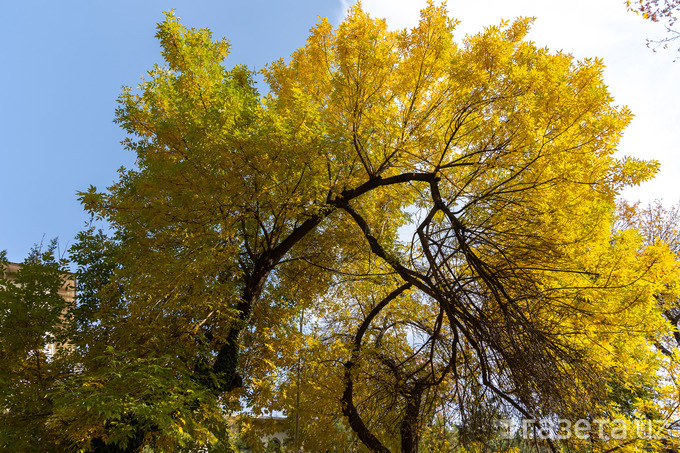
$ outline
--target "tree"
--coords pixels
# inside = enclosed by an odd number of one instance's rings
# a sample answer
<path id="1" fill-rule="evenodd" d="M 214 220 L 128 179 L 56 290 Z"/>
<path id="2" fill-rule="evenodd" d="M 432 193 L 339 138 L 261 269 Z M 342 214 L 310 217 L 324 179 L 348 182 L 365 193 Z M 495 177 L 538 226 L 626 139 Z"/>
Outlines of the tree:
<path id="1" fill-rule="evenodd" d="M 72 289 L 73 281 L 69 279 L 65 261 L 54 256 L 58 244 L 54 241 L 43 250 L 41 246 L 35 246 L 23 263 L 12 272 L 4 251 L 0 252 L 0 356 L 3 362 L 0 371 L 0 447 L 4 450 L 29 451 L 63 451 L 66 445 L 59 434 L 60 427 L 51 418 L 59 384 L 74 371 L 69 349 L 62 347 L 52 356 L 47 349 L 48 344 L 67 344 L 66 326 L 72 302 L 63 297 L 62 292 Z"/>
<path id="2" fill-rule="evenodd" d="M 231 452 L 227 422 L 217 399 L 195 376 L 193 368 L 189 369 L 180 353 L 169 342 L 166 349 L 154 347 L 155 333 L 162 340 L 160 332 L 147 331 L 142 326 L 130 326 L 128 294 L 132 291 L 126 282 L 114 279 L 114 275 L 121 270 L 121 245 L 126 241 L 119 237 L 109 238 L 103 232 L 90 229 L 80 233 L 77 242 L 70 250 L 72 259 L 77 268 L 75 275 L 78 282 L 77 304 L 72 309 L 71 321 L 68 325 L 68 337 L 74 354 L 78 359 L 78 371 L 62 384 L 52 416 L 61 423 L 61 436 L 75 451 L 137 452 L 146 447 L 156 451 L 192 451 Z"/>
<path id="3" fill-rule="evenodd" d="M 269 92 L 260 96 L 244 66 L 226 67 L 227 41 L 213 41 L 209 31 L 184 28 L 171 12 L 157 29 L 166 65 L 154 67 L 137 91 L 124 89 L 115 118 L 129 135 L 123 144 L 137 155 L 137 168 L 122 170 L 118 181 L 102 193 L 93 188 L 80 195 L 86 209 L 116 230 L 116 266 L 96 295 L 98 315 L 109 338 L 97 347 L 111 347 L 125 377 L 141 369 L 156 389 L 133 400 L 166 415 L 139 433 L 185 430 L 181 420 L 192 420 L 193 433 L 208 432 L 200 411 L 213 399 L 264 401 L 283 369 L 276 367 L 299 348 L 293 332 L 301 309 L 331 316 L 319 321 L 338 347 L 326 351 L 336 364 L 336 404 L 357 437 L 371 451 L 419 452 L 424 429 L 438 413 L 472 414 L 468 401 L 489 394 L 507 410 L 524 418 L 571 417 L 610 413 L 606 381 L 635 374 L 630 357 L 660 323 L 653 298 L 656 282 L 643 278 L 657 262 L 653 252 L 644 250 L 634 235 L 611 236 L 615 197 L 622 188 L 651 178 L 657 163 L 613 158 L 620 134 L 632 115 L 626 108 L 615 107 L 603 81 L 601 60 L 574 61 L 571 56 L 539 48 L 525 39 L 531 20 L 503 23 L 457 43 L 445 8 L 429 3 L 414 30 L 393 31 L 355 6 L 336 30 L 324 19 L 312 30 L 306 46 L 263 70 Z M 123 443 L 140 411 L 112 393 L 109 401 L 122 401 L 114 415 L 104 413 L 94 431 L 108 443 Z M 445 405 L 445 395 L 455 395 L 453 407 Z"/>
<path id="4" fill-rule="evenodd" d="M 666 256 L 665 265 L 657 267 L 658 274 L 653 277 L 662 284 L 654 297 L 664 319 L 668 324 L 649 340 L 659 352 L 663 370 L 661 382 L 655 396 L 655 403 L 651 405 L 657 418 L 663 422 L 663 426 L 667 431 L 668 442 L 674 442 L 675 447 L 680 442 L 677 429 L 680 422 L 677 415 L 677 396 L 680 390 L 678 354 L 680 350 L 680 301 L 678 276 L 680 276 L 680 204 L 668 208 L 658 200 L 645 206 L 638 202 L 633 204 L 620 203 L 617 229 L 635 229 L 641 236 L 646 247 L 660 249 Z"/>
<path id="5" fill-rule="evenodd" d="M 625 2 L 628 10 L 633 11 L 637 14 L 641 15 L 644 19 L 663 23 L 666 29 L 667 36 L 659 40 L 648 40 L 648 46 L 652 44 L 666 48 L 670 42 L 674 41 L 680 37 L 680 31 L 675 28 L 678 13 L 680 10 L 680 1 L 676 0 L 639 0 L 635 3 L 628 0 Z"/>
<path id="6" fill-rule="evenodd" d="M 117 242 L 98 232 L 88 230 L 80 234 L 78 243 L 69 251 L 79 267 L 75 273 L 69 273 L 67 260 L 55 258 L 56 241 L 45 250 L 37 246 L 20 266 L 7 263 L 5 252 L 0 253 L 0 350 L 3 361 L 0 397 L 0 445 L 3 450 L 32 451 L 72 451 L 133 452 L 145 447 L 176 450 L 194 451 L 201 445 L 202 451 L 231 452 L 227 422 L 213 397 L 206 401 L 206 391 L 196 384 L 165 356 L 136 356 L 130 361 L 128 353 L 116 347 L 118 340 L 126 335 L 124 326 L 110 324 L 120 308 L 100 306 L 104 289 L 115 291 L 107 300 L 125 301 L 120 289 L 105 286 L 118 263 L 114 260 Z M 71 293 L 78 281 L 78 297 L 74 300 Z"/>

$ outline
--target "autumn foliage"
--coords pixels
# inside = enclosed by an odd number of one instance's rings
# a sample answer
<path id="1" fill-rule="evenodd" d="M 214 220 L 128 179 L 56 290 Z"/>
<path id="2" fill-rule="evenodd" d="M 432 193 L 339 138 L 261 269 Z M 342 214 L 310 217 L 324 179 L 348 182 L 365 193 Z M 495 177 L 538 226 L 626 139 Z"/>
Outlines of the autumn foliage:
<path id="1" fill-rule="evenodd" d="M 78 334 L 82 368 L 64 384 L 93 415 L 79 419 L 67 402 L 57 414 L 74 449 L 113 444 L 125 448 L 207 445 L 217 449 L 225 435 L 219 412 L 244 406 L 257 413 L 276 411 L 301 420 L 300 436 L 306 449 L 351 448 L 379 452 L 455 451 L 505 448 L 494 439 L 498 419 L 623 419 L 627 422 L 665 412 L 664 394 L 658 389 L 663 367 L 653 345 L 673 334 L 658 295 L 674 304 L 677 257 L 666 245 L 643 241 L 632 223 L 617 228 L 616 197 L 622 189 L 653 177 L 658 164 L 613 155 L 632 113 L 615 104 L 602 79 L 603 63 L 597 59 L 575 61 L 570 55 L 541 48 L 526 39 L 532 20 L 522 19 L 490 27 L 475 35 L 459 38 L 445 8 L 429 3 L 414 29 L 393 31 L 355 6 L 336 29 L 325 19 L 312 29 L 306 45 L 261 71 L 268 87 L 260 94 L 247 68 L 227 65 L 228 42 L 213 40 L 209 31 L 185 28 L 171 12 L 157 28 L 165 64 L 155 66 L 137 89 L 124 89 L 115 118 L 128 135 L 123 145 L 137 155 L 136 167 L 121 170 L 119 180 L 104 192 L 93 187 L 80 196 L 87 210 L 112 226 L 113 237 L 85 231 L 74 255 L 87 289 L 81 297 L 83 321 Z M 598 439 L 600 449 L 652 446 L 647 440 Z M 257 444 L 257 429 L 244 418 L 242 434 Z M 594 448 L 592 439 L 571 438 L 572 448 Z"/>

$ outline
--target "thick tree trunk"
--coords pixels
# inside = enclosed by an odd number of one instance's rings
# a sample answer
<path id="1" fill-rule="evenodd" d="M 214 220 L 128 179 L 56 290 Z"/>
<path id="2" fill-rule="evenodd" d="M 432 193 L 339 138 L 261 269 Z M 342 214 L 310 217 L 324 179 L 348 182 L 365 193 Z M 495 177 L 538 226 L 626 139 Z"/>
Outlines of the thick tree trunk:
<path id="1" fill-rule="evenodd" d="M 240 348 L 238 342 L 239 336 L 248 323 L 252 314 L 253 307 L 262 291 L 271 267 L 269 260 L 263 259 L 258 262 L 252 274 L 246 277 L 242 300 L 237 304 L 238 318 L 231 328 L 225 343 L 220 349 L 212 368 L 215 386 L 214 391 L 218 394 L 230 391 L 242 385 L 242 378 L 237 372 Z"/>
<path id="2" fill-rule="evenodd" d="M 405 412 L 400 426 L 401 444 L 401 453 L 418 453 L 419 449 L 420 435 L 420 412 L 422 389 L 415 387 L 407 397 Z"/>

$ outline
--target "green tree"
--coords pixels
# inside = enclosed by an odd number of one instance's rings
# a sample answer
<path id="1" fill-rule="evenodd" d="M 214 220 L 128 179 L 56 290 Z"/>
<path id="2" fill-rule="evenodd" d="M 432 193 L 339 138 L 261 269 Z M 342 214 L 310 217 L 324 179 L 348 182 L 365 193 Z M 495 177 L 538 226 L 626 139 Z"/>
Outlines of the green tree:
<path id="1" fill-rule="evenodd" d="M 11 268 L 4 251 L 0 252 L 0 355 L 2 362 L 0 369 L 0 449 L 7 451 L 63 451 L 66 445 L 60 435 L 60 426 L 52 417 L 54 402 L 57 396 L 59 383 L 73 373 L 73 365 L 68 348 L 60 347 L 53 356 L 47 348 L 49 344 L 65 345 L 68 341 L 65 325 L 68 321 L 72 302 L 63 296 L 63 291 L 73 290 L 66 263 L 55 256 L 57 244 L 54 240 L 44 249 L 40 246 L 34 247 L 27 258 L 16 268 Z"/>
<path id="2" fill-rule="evenodd" d="M 127 283 L 113 278 L 121 269 L 119 258 L 125 240 L 118 237 L 110 238 L 101 232 L 90 229 L 79 234 L 77 243 L 71 248 L 71 257 L 77 268 L 75 275 L 78 282 L 77 304 L 73 309 L 68 331 L 70 345 L 79 362 L 79 370 L 62 384 L 53 415 L 62 425 L 62 435 L 73 450 L 82 451 L 136 452 L 145 447 L 160 451 L 190 451 L 204 445 L 214 452 L 231 451 L 227 421 L 215 395 L 197 379 L 193 367 L 188 367 L 185 358 L 168 343 L 166 348 L 154 347 L 149 338 L 157 334 L 140 326 L 129 325 L 128 305 L 130 288 Z M 137 340 L 140 348 L 133 346 Z"/>

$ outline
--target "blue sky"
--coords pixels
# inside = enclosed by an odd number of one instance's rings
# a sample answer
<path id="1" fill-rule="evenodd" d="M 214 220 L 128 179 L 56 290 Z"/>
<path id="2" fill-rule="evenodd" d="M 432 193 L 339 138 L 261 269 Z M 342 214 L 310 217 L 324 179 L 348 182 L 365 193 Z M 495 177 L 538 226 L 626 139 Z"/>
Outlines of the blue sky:
<path id="1" fill-rule="evenodd" d="M 309 28 L 315 24 L 318 16 L 340 18 L 341 6 L 339 1 L 298 0 L 282 2 L 230 0 L 214 1 L 172 1 L 128 0 L 104 1 L 0 0 L 0 40 L 2 44 L 0 80 L 0 176 L 2 191 L 0 198 L 0 249 L 7 249 L 10 261 L 22 261 L 34 243 L 59 237 L 62 250 L 72 244 L 74 235 L 83 228 L 88 218 L 77 200 L 76 192 L 87 188 L 91 184 L 103 189 L 115 180 L 117 168 L 134 164 L 134 157 L 119 144 L 124 135 L 112 121 L 117 98 L 123 85 L 136 86 L 144 73 L 160 60 L 159 46 L 154 36 L 156 23 L 162 20 L 163 12 L 173 8 L 187 26 L 211 28 L 215 37 L 227 36 L 232 45 L 231 62 L 244 64 L 253 69 L 260 69 L 269 61 L 288 55 L 305 42 Z"/>
<path id="2" fill-rule="evenodd" d="M 101 189 L 112 183 L 120 166 L 132 166 L 135 158 L 119 144 L 124 135 L 112 121 L 121 85 L 136 86 L 141 77 L 160 58 L 154 25 L 163 18 L 163 12 L 173 8 L 186 26 L 210 28 L 216 38 L 224 36 L 232 43 L 231 63 L 242 63 L 255 70 L 303 45 L 310 27 L 316 23 L 318 15 L 328 17 L 337 25 L 348 3 L 342 0 L 236 1 L 121 0 L 107 1 L 0 0 L 0 62 L 0 183 L 0 249 L 7 249 L 10 261 L 22 261 L 34 243 L 59 237 L 62 251 L 73 243 L 73 238 L 89 218 L 76 199 L 76 192 L 93 184 Z M 671 61 L 680 54 L 669 52 L 654 53 L 645 47 L 645 38 L 661 34 L 662 28 L 626 12 L 623 0 L 573 0 L 569 2 L 550 2 L 543 0 L 498 0 L 448 1 L 451 13 L 461 21 L 461 35 L 481 30 L 482 26 L 521 15 L 538 17 L 530 37 L 539 44 L 572 52 L 578 57 L 602 56 L 608 67 L 605 76 L 618 103 L 628 105 L 636 115 L 620 146 L 622 153 L 661 160 L 663 169 L 656 182 L 624 194 L 631 199 L 663 198 L 670 204 L 678 201 L 677 179 L 680 174 L 680 64 Z M 413 25 L 424 0 L 363 0 L 364 9 L 398 27 Z"/>

